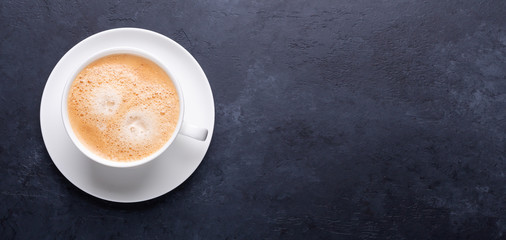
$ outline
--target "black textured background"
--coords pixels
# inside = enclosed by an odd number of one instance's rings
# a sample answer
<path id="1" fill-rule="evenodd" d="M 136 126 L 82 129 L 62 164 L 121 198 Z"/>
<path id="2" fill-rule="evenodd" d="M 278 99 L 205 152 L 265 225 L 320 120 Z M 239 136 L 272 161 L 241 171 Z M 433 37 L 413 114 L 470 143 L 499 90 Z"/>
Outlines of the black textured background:
<path id="1" fill-rule="evenodd" d="M 1 239 L 174 239 L 498 239 L 506 237 L 506 1 L 422 1 L 406 0 L 384 1 L 216 1 L 23 1 L 1 0 L 0 7 L 0 233 Z M 206 73 L 212 87 L 216 105 L 216 127 L 210 149 L 197 171 L 177 189 L 157 199 L 137 204 L 118 204 L 99 200 L 78 190 L 59 173 L 47 153 L 40 133 L 39 116 L 40 100 L 46 80 L 58 60 L 76 43 L 98 31 L 127 26 L 151 29 L 174 39 L 192 53 Z"/>

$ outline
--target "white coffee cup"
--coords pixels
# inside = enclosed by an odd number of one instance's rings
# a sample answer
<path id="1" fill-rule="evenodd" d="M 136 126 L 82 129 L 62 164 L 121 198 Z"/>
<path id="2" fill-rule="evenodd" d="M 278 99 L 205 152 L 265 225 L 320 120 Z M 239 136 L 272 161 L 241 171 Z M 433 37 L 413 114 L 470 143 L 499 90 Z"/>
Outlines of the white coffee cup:
<path id="1" fill-rule="evenodd" d="M 128 47 L 117 47 L 108 49 L 98 52 L 81 64 L 79 66 L 67 80 L 62 96 L 61 107 L 62 116 L 65 128 L 68 135 L 74 144 L 84 155 L 98 163 L 110 167 L 123 168 L 139 166 L 150 162 L 164 152 L 173 142 L 178 135 L 184 135 L 203 142 L 207 137 L 208 131 L 207 129 L 198 127 L 188 123 L 183 123 L 184 109 L 184 99 L 182 90 L 178 80 L 170 72 L 168 67 L 151 55 L 139 49 Z M 160 149 L 148 156 L 141 159 L 128 162 L 120 162 L 106 159 L 97 155 L 85 147 L 77 137 L 69 121 L 67 99 L 73 82 L 79 73 L 87 66 L 94 61 L 98 59 L 113 54 L 130 54 L 143 57 L 155 63 L 167 73 L 175 86 L 179 99 L 180 111 L 177 125 L 171 137 Z"/>

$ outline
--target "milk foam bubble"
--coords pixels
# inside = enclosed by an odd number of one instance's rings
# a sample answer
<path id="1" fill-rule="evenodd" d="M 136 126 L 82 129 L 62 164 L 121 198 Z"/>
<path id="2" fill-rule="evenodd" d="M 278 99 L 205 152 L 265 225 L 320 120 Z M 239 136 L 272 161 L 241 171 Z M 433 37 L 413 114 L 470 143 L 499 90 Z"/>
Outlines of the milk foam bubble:
<path id="1" fill-rule="evenodd" d="M 122 101 L 122 97 L 120 92 L 110 85 L 102 86 L 93 89 L 92 95 L 93 97 L 89 99 L 95 113 L 102 114 L 106 116 L 112 115 L 116 113 Z"/>
<path id="2" fill-rule="evenodd" d="M 123 123 L 120 127 L 123 131 L 122 130 L 123 137 L 126 142 L 132 142 L 132 143 L 145 141 L 151 138 L 156 130 L 155 125 L 156 120 L 152 113 L 147 111 L 132 110 L 126 114 Z"/>

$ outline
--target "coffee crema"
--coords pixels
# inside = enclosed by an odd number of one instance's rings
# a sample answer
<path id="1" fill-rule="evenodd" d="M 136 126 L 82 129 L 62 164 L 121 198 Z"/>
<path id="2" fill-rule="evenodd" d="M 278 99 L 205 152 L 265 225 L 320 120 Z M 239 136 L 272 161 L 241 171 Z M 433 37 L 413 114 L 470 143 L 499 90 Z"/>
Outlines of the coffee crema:
<path id="1" fill-rule="evenodd" d="M 115 54 L 98 59 L 87 66 L 79 73 L 72 83 L 67 100 L 69 122 L 75 134 L 81 143 L 90 151 L 103 158 L 115 161 L 126 162 L 140 160 L 154 153 L 164 146 L 171 137 L 178 123 L 180 111 L 179 97 L 172 81 L 165 71 L 153 62 L 145 58 L 129 54 Z"/>

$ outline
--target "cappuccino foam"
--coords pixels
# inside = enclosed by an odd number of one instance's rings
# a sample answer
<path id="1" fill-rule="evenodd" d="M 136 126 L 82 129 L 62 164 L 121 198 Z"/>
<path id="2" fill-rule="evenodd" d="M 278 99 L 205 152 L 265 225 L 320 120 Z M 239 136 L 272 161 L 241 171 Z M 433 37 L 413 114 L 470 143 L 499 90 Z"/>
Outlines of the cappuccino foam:
<path id="1" fill-rule="evenodd" d="M 115 161 L 132 161 L 139 160 L 150 155 L 160 149 L 171 137 L 178 123 L 179 115 L 179 100 L 175 86 L 164 70 L 150 60 L 138 56 L 127 54 L 117 54 L 101 58 L 88 65 L 77 75 L 71 86 L 67 101 L 69 120 L 75 134 L 83 145 L 98 156 Z"/>

